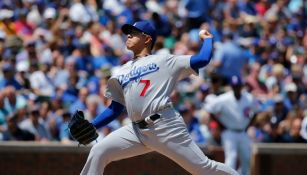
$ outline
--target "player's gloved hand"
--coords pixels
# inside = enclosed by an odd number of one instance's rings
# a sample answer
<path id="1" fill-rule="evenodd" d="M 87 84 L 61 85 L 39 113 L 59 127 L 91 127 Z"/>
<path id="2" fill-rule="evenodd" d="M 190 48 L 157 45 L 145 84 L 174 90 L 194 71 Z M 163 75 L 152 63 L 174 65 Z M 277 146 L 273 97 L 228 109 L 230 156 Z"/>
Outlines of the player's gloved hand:
<path id="1" fill-rule="evenodd" d="M 84 114 L 83 111 L 81 111 L 77 110 L 73 115 L 70 122 L 69 123 L 68 127 L 71 135 L 73 138 L 81 144 L 86 145 L 97 139 L 98 135 L 94 126 L 89 121 L 84 118 Z"/>

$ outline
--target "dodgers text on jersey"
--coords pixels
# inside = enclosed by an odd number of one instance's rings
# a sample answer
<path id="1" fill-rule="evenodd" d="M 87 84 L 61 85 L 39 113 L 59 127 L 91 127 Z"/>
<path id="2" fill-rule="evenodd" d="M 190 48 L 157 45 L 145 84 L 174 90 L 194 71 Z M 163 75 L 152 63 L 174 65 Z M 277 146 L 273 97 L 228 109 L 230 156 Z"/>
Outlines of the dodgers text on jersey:
<path id="1" fill-rule="evenodd" d="M 135 67 L 127 74 L 119 75 L 117 78 L 120 84 L 123 88 L 130 82 L 134 80 L 137 81 L 141 80 L 139 79 L 145 75 L 155 72 L 159 70 L 159 68 L 155 63 L 151 63 L 146 65 L 145 66 Z"/>

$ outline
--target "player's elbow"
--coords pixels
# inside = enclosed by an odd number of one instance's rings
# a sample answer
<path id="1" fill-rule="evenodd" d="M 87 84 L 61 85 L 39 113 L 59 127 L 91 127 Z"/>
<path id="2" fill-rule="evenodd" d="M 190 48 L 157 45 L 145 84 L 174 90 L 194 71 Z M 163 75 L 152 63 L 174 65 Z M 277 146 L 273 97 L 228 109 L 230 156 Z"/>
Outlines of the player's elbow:
<path id="1" fill-rule="evenodd" d="M 190 63 L 191 67 L 195 70 L 197 70 L 201 68 L 207 66 L 210 61 L 210 59 L 206 58 L 203 57 L 203 55 L 197 54 L 198 55 L 193 55 L 191 58 Z"/>

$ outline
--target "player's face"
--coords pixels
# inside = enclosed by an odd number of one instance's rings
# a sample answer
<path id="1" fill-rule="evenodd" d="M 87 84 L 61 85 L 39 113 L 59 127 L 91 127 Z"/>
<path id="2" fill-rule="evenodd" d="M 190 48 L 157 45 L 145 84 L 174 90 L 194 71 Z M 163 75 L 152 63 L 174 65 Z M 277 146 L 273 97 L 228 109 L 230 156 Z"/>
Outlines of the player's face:
<path id="1" fill-rule="evenodd" d="M 143 49 L 145 46 L 146 36 L 147 35 L 143 33 L 138 31 L 133 31 L 133 30 L 127 35 L 127 39 L 126 43 L 127 49 L 128 49 L 134 52 L 138 52 L 138 51 Z"/>
<path id="2" fill-rule="evenodd" d="M 235 85 L 237 86 L 232 86 L 233 92 L 234 90 L 234 95 L 238 98 L 240 98 L 241 94 L 242 86 L 240 85 Z"/>

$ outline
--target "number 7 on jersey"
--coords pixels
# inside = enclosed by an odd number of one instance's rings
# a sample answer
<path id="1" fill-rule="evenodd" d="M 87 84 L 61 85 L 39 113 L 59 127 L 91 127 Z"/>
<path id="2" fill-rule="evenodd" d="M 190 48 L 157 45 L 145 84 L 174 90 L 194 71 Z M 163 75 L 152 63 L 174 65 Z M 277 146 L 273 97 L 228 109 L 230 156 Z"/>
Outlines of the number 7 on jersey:
<path id="1" fill-rule="evenodd" d="M 140 94 L 140 96 L 145 96 L 145 94 L 147 90 L 150 85 L 150 80 L 140 80 L 140 83 L 144 83 L 145 85 Z"/>

